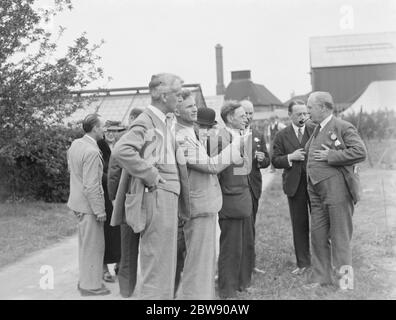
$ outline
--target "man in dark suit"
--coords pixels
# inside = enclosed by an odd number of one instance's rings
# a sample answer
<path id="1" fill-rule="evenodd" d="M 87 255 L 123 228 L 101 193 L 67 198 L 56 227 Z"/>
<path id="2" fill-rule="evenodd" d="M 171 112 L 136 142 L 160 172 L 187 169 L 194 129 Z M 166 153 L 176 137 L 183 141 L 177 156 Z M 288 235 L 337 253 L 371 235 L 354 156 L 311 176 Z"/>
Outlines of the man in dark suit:
<path id="1" fill-rule="evenodd" d="M 246 113 L 247 121 L 246 131 L 252 130 L 252 167 L 248 179 L 252 200 L 253 209 L 252 214 L 253 232 L 253 236 L 255 240 L 255 227 L 256 217 L 258 209 L 259 201 L 262 191 L 262 177 L 260 169 L 267 168 L 270 164 L 270 160 L 266 145 L 266 142 L 263 133 L 259 133 L 256 129 L 251 128 L 254 112 L 254 107 L 252 103 L 248 100 L 242 100 L 240 103 L 243 107 Z M 256 254 L 254 250 L 253 271 L 259 273 L 265 273 L 265 271 L 255 267 Z"/>
<path id="2" fill-rule="evenodd" d="M 254 245 L 252 215 L 252 202 L 248 178 L 251 166 L 251 147 L 250 143 L 244 144 L 244 148 L 240 151 L 243 156 L 243 164 L 239 165 L 232 165 L 228 167 L 218 175 L 223 198 L 223 202 L 222 207 L 219 213 L 219 223 L 221 231 L 220 238 L 220 251 L 218 261 L 218 279 L 219 297 L 224 298 L 236 297 L 236 291 L 242 291 L 246 289 L 250 286 L 253 262 Z M 235 101 L 226 101 L 221 110 L 221 116 L 227 127 L 219 131 L 219 153 L 241 135 L 245 128 L 247 123 L 247 118 L 244 109 L 241 104 Z"/>
<path id="3" fill-rule="evenodd" d="M 118 280 L 121 297 L 128 298 L 133 294 L 135 287 L 137 278 L 139 238 L 141 234 L 137 233 L 134 233 L 132 228 L 127 223 L 122 223 L 120 226 L 120 237 L 121 257 L 119 265 L 118 276 Z M 121 176 L 122 168 L 112 156 L 110 157 L 108 168 L 107 188 L 109 194 L 109 198 L 111 201 L 115 200 Z M 129 126 L 131 126 L 133 122 L 144 110 L 144 108 L 136 107 L 131 110 L 129 117 Z"/>
<path id="4" fill-rule="evenodd" d="M 305 122 L 308 118 L 307 108 L 304 102 L 300 100 L 293 100 L 288 107 L 288 112 L 292 123 L 281 131 L 275 136 L 274 143 L 272 161 L 275 168 L 284 169 L 282 177 L 284 193 L 287 195 L 292 226 L 293 234 L 293 240 L 297 264 L 297 268 L 291 273 L 299 275 L 304 273 L 311 264 L 309 240 L 309 199 L 307 189 L 306 166 L 306 156 L 303 148 L 314 130 L 315 125 L 311 121 Z"/>
<path id="5" fill-rule="evenodd" d="M 328 92 L 312 92 L 307 101 L 308 111 L 313 122 L 318 125 L 305 147 L 308 154 L 307 170 L 308 182 L 308 191 L 311 202 L 311 221 L 312 259 L 313 272 L 308 285 L 311 289 L 321 285 L 338 283 L 340 289 L 353 289 L 353 277 L 351 243 L 353 226 L 352 219 L 355 204 L 358 200 L 358 179 L 354 165 L 365 160 L 367 152 L 365 146 L 356 129 L 353 125 L 332 115 L 334 107 L 333 99 Z"/>

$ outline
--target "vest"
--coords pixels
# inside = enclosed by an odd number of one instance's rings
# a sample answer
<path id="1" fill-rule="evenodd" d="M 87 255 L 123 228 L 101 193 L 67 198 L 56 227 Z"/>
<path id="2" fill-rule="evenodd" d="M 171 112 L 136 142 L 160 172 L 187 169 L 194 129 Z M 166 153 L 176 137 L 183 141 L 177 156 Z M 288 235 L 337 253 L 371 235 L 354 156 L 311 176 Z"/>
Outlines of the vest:
<path id="1" fill-rule="evenodd" d="M 276 134 L 279 130 L 278 129 L 278 123 L 276 123 L 276 124 L 273 129 L 271 125 L 270 126 L 270 135 L 272 140 L 273 140 Z"/>
<path id="2" fill-rule="evenodd" d="M 316 184 L 322 181 L 335 175 L 340 174 L 336 167 L 331 166 L 325 161 L 315 161 L 313 154 L 315 150 L 323 150 L 322 143 L 328 146 L 331 144 L 331 140 L 328 134 L 328 130 L 325 128 L 319 132 L 317 136 L 313 138 L 309 147 L 308 155 L 307 168 L 307 172 L 308 176 L 313 184 Z"/>
<path id="3" fill-rule="evenodd" d="M 157 187 L 167 191 L 172 192 L 178 195 L 180 194 L 180 185 L 178 169 L 176 161 L 175 152 L 176 148 L 175 143 L 173 136 L 164 134 L 164 145 L 167 146 L 163 149 L 165 154 L 162 154 L 162 159 L 154 166 L 159 170 L 159 174 L 160 174 L 162 178 L 166 180 L 166 183 L 160 183 Z"/>

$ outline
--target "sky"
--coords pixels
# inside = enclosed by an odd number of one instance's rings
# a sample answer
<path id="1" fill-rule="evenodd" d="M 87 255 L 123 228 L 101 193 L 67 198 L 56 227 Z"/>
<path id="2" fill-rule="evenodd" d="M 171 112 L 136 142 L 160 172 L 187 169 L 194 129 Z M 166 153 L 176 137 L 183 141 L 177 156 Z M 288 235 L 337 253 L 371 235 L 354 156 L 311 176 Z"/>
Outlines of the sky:
<path id="1" fill-rule="evenodd" d="M 106 79 L 91 84 L 89 88 L 105 87 L 110 88 L 141 86 L 147 86 L 152 74 L 163 72 L 170 72 L 181 76 L 185 83 L 201 83 L 204 96 L 216 95 L 216 74 L 215 45 L 219 43 L 223 46 L 223 62 L 225 86 L 231 81 L 231 71 L 242 70 L 250 70 L 253 82 L 264 85 L 283 102 L 289 99 L 291 93 L 304 94 L 311 91 L 309 53 L 309 37 L 391 31 L 396 31 L 396 0 L 209 0 L 73 0 L 73 11 L 66 11 L 57 16 L 47 27 L 55 30 L 59 24 L 67 28 L 64 35 L 59 41 L 60 52 L 85 30 L 90 41 L 98 43 L 102 38 L 105 42 L 98 52 L 102 59 L 99 64 L 104 68 Z M 37 0 L 39 6 L 51 6 L 53 0 Z"/>

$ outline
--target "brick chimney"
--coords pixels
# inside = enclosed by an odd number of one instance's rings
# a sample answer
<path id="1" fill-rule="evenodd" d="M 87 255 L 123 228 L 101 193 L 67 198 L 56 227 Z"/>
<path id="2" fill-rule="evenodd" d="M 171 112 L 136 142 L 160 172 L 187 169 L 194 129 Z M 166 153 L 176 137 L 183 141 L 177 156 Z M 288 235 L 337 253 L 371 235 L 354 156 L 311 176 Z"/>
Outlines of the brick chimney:
<path id="1" fill-rule="evenodd" d="M 216 57 L 216 70 L 217 78 L 216 91 L 216 95 L 223 95 L 225 92 L 224 80 L 223 69 L 223 56 L 222 51 L 223 47 L 219 44 L 218 43 L 215 47 Z"/>

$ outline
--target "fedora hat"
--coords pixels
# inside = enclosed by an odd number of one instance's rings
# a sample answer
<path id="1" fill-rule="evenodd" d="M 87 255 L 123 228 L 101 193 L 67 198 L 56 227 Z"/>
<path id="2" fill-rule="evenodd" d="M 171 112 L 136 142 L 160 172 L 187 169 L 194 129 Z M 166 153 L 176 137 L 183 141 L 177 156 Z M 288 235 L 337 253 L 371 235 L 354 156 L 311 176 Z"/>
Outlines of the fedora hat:
<path id="1" fill-rule="evenodd" d="M 121 125 L 121 121 L 115 121 L 107 120 L 105 123 L 105 127 L 106 131 L 122 131 L 126 130 L 126 127 Z"/>
<path id="2" fill-rule="evenodd" d="M 198 108 L 197 116 L 197 120 L 196 123 L 203 125 L 212 126 L 217 124 L 217 122 L 215 119 L 216 115 L 214 110 L 210 108 L 205 107 L 202 107 Z"/>

